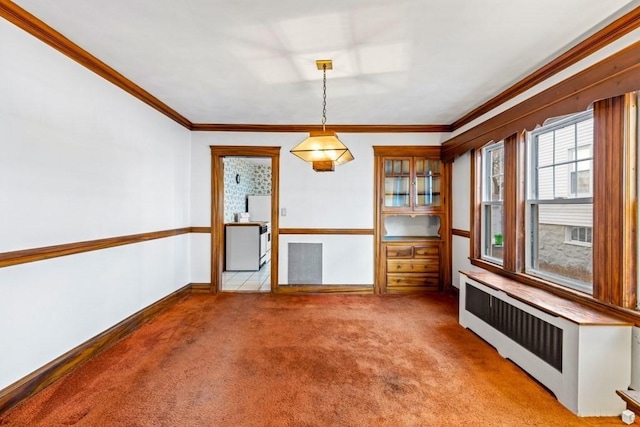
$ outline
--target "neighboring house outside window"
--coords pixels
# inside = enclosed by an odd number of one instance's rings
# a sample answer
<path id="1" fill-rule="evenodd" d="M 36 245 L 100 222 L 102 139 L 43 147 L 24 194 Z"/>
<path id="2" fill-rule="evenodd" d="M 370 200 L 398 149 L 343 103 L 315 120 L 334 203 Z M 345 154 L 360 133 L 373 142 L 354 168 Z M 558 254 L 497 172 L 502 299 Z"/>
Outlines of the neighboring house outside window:
<path id="1" fill-rule="evenodd" d="M 574 164 L 570 172 L 570 186 L 569 197 L 590 197 L 592 193 L 591 183 L 592 185 L 591 172 L 591 162 L 587 161 L 579 161 Z M 568 152 L 570 160 L 583 160 L 592 158 L 591 149 L 591 145 L 581 146 L 576 149 L 572 148 L 571 147 Z"/>
<path id="2" fill-rule="evenodd" d="M 574 227 L 568 226 L 565 228 L 566 232 L 566 237 L 565 239 L 566 243 L 582 245 L 591 246 L 592 240 L 592 227 Z"/>
<path id="3" fill-rule="evenodd" d="M 592 292 L 592 268 L 593 260 L 591 242 L 593 219 L 593 181 L 592 177 L 593 161 L 593 117 L 590 111 L 565 118 L 544 126 L 530 133 L 527 144 L 527 258 L 526 269 L 528 273 L 586 292 Z"/>
<path id="4" fill-rule="evenodd" d="M 483 187 L 482 216 L 482 258 L 495 263 L 502 264 L 503 258 L 503 219 L 504 213 L 503 209 L 504 201 L 504 146 L 501 141 L 500 143 L 490 145 L 484 148 L 482 154 L 483 163 L 482 176 Z"/>

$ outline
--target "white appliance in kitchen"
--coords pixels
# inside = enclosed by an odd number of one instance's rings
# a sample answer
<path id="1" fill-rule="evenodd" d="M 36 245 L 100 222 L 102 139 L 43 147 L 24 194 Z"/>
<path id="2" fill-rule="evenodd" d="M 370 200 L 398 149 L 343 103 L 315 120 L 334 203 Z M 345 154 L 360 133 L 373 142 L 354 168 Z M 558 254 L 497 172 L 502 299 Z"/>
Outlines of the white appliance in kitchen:
<path id="1" fill-rule="evenodd" d="M 266 222 L 267 226 L 267 245 L 266 262 L 270 261 L 271 257 L 271 195 L 247 195 L 247 212 L 249 213 L 251 221 Z"/>
<path id="2" fill-rule="evenodd" d="M 271 259 L 271 195 L 247 195 L 247 201 L 248 221 L 245 214 L 237 214 L 242 216 L 245 221 L 225 224 L 225 271 L 257 271 Z"/>
<path id="3" fill-rule="evenodd" d="M 225 271 L 255 271 L 260 269 L 270 258 L 270 245 L 267 222 L 238 222 L 236 223 L 228 223 L 225 227 Z"/>
<path id="4" fill-rule="evenodd" d="M 250 216 L 250 221 L 265 222 L 271 223 L 271 195 L 247 195 L 247 210 Z"/>

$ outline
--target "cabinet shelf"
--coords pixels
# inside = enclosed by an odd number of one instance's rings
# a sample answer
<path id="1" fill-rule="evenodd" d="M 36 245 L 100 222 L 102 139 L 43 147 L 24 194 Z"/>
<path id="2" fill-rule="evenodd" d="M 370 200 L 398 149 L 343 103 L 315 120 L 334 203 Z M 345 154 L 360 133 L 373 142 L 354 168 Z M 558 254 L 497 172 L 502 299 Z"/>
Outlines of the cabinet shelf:
<path id="1" fill-rule="evenodd" d="M 391 193 L 385 193 L 385 196 L 397 196 L 399 197 L 404 196 L 408 196 L 411 194 L 409 193 L 402 193 L 395 192 Z M 438 192 L 429 192 L 423 193 L 425 192 L 420 192 L 416 194 L 419 196 L 426 196 L 424 195 L 438 196 L 442 193 Z"/>
<path id="2" fill-rule="evenodd" d="M 385 174 L 384 177 L 389 179 L 392 178 L 401 178 L 406 179 L 410 178 L 410 174 Z M 426 174 L 417 174 L 416 177 L 419 178 L 428 178 L 430 177 L 435 179 L 435 178 L 439 179 L 441 177 L 440 174 L 434 174 L 430 175 Z"/>

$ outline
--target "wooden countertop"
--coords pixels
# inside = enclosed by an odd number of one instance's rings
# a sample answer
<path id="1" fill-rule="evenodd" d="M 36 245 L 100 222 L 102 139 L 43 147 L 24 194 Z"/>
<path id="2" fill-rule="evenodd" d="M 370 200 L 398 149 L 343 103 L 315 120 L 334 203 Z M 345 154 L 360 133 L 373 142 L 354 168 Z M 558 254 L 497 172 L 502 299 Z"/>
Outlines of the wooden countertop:
<path id="1" fill-rule="evenodd" d="M 560 297 L 544 290 L 529 286 L 490 272 L 484 271 L 482 272 L 462 272 L 467 277 L 495 290 L 501 291 L 511 297 L 534 307 L 553 316 L 560 317 L 577 324 L 582 325 L 623 326 L 632 326 L 632 323 L 572 301 Z"/>

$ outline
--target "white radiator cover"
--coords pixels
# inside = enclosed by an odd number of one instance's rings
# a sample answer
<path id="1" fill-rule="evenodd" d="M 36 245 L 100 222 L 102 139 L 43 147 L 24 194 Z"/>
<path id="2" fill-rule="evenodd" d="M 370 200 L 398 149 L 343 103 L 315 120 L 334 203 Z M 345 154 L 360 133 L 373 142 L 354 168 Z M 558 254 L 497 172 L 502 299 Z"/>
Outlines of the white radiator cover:
<path id="1" fill-rule="evenodd" d="M 618 416 L 626 407 L 625 402 L 616 394 L 616 390 L 628 388 L 631 376 L 631 326 L 579 325 L 563 318 L 552 316 L 533 307 L 512 298 L 503 292 L 491 288 L 469 278 L 461 272 L 460 285 L 459 321 L 463 327 L 470 329 L 497 349 L 502 357 L 510 359 L 552 391 L 560 403 L 579 416 Z M 467 283 L 509 304 L 563 330 L 562 344 L 563 350 L 561 372 L 465 309 Z"/>

